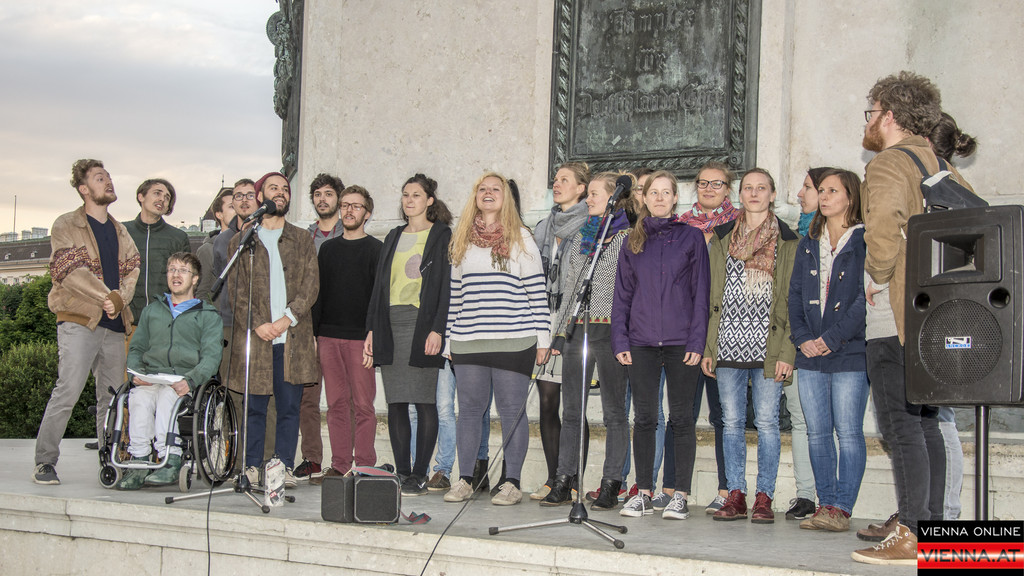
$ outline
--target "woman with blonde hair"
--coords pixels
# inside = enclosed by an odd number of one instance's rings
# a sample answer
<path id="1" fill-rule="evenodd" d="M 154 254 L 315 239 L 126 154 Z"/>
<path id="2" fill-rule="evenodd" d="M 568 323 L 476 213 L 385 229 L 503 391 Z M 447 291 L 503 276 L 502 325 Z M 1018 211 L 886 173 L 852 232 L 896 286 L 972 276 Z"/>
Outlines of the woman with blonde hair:
<path id="1" fill-rule="evenodd" d="M 629 433 L 625 403 L 627 377 L 625 368 L 617 362 L 611 347 L 611 313 L 619 253 L 630 228 L 624 207 L 631 201 L 628 196 L 622 197 L 608 210 L 620 174 L 605 172 L 594 177 L 589 183 L 586 204 L 589 216 L 567 241 L 560 283 L 566 294 L 556 312 L 555 335 L 566 338 L 577 300 L 572 297 L 581 287 L 598 247 L 597 242 L 607 221 L 608 230 L 594 267 L 589 298 L 587 339 L 590 351 L 584 351 L 584 333 L 577 329 L 564 345 L 563 383 L 561 387 L 563 411 L 556 475 L 550 491 L 541 502 L 541 506 L 556 506 L 571 502 L 573 489 L 578 482 L 577 471 L 582 467 L 579 459 L 578 444 L 585 417 L 582 408 L 582 382 L 590 383 L 596 365 L 601 375 L 600 393 L 606 431 L 605 458 L 600 490 L 592 509 L 607 510 L 617 506 L 623 466 L 627 456 Z M 584 323 L 581 313 L 575 320 L 577 325 Z"/>
<path id="2" fill-rule="evenodd" d="M 455 367 L 459 412 L 456 427 L 456 443 L 461 477 L 444 496 L 446 502 L 461 502 L 472 495 L 472 472 L 481 438 L 481 420 L 492 395 L 501 421 L 506 465 L 506 479 L 492 498 L 492 505 L 513 505 L 522 501 L 520 477 L 528 446 L 529 432 L 524 406 L 534 365 L 546 362 L 550 339 L 550 320 L 545 294 L 545 282 L 540 253 L 532 236 L 519 217 L 507 179 L 495 172 L 487 172 L 477 180 L 454 233 L 449 250 L 451 265 L 451 300 L 448 317 L 446 353 Z"/>

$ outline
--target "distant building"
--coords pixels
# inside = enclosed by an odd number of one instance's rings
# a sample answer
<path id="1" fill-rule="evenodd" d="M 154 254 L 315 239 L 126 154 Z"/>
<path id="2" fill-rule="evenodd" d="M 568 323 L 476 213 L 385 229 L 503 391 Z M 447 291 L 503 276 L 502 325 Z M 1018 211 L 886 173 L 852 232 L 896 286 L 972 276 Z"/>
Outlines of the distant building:
<path id="1" fill-rule="evenodd" d="M 44 234 L 48 230 L 44 228 L 34 228 L 30 233 L 34 235 L 39 231 L 43 232 L 43 237 L 24 240 L 17 240 L 17 233 L 8 233 L 0 234 L 0 284 L 9 285 L 15 285 L 27 282 L 33 277 L 45 275 L 48 271 L 48 266 L 51 250 L 50 238 Z M 189 233 L 190 249 L 195 252 L 208 235 L 200 233 Z"/>
<path id="2" fill-rule="evenodd" d="M 15 233 L 1 234 L 0 238 L 5 238 L 13 235 L 16 241 L 6 241 L 0 240 L 0 283 L 7 285 L 21 284 L 30 281 L 32 277 L 45 275 L 48 270 L 48 265 L 51 249 L 49 238 L 45 236 L 46 228 L 28 231 L 30 236 L 36 230 L 43 230 L 44 236 L 40 238 L 17 241 Z"/>

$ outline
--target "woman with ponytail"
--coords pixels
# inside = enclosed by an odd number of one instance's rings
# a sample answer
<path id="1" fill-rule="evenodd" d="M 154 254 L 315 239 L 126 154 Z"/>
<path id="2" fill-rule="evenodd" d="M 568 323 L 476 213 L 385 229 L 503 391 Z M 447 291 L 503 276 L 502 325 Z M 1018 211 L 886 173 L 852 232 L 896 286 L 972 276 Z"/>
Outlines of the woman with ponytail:
<path id="1" fill-rule="evenodd" d="M 438 183 L 422 174 L 417 174 L 407 180 L 402 190 L 401 216 L 406 223 L 393 229 L 384 241 L 368 312 L 367 325 L 369 331 L 364 346 L 368 364 L 380 366 L 388 410 L 388 427 L 397 472 L 402 480 L 402 494 L 410 496 L 426 493 L 427 473 L 438 435 L 438 417 L 436 398 L 438 371 L 444 364 L 444 358 L 440 355 L 443 345 L 450 295 L 449 279 L 450 273 L 447 250 L 451 236 L 451 215 L 447 207 L 436 195 Z M 415 405 L 417 413 L 416 455 L 410 453 L 412 437 L 409 409 L 410 404 Z"/>
<path id="2" fill-rule="evenodd" d="M 606 211 L 621 173 L 604 172 L 590 180 L 586 202 L 589 217 L 568 242 L 564 253 L 560 283 L 565 294 L 555 314 L 554 335 L 564 337 L 575 306 L 574 294 L 579 290 L 597 248 L 598 237 L 609 219 L 609 228 L 594 269 L 589 300 L 589 319 L 587 335 L 590 345 L 585 368 L 583 364 L 584 333 L 576 329 L 563 349 L 562 416 L 557 471 L 549 494 L 541 502 L 541 506 L 558 506 L 572 501 L 572 489 L 578 485 L 577 471 L 580 466 L 578 444 L 585 411 L 581 411 L 581 386 L 592 378 L 595 365 L 599 367 L 601 378 L 600 390 L 606 434 L 606 446 L 602 480 L 597 499 L 592 505 L 592 509 L 605 510 L 616 508 L 629 439 L 625 401 L 627 377 L 625 368 L 617 362 L 611 347 L 611 312 L 619 252 L 628 234 L 629 224 L 625 208 L 631 201 L 628 195 L 623 195 L 607 215 Z M 582 324 L 582 317 L 575 321 Z"/>

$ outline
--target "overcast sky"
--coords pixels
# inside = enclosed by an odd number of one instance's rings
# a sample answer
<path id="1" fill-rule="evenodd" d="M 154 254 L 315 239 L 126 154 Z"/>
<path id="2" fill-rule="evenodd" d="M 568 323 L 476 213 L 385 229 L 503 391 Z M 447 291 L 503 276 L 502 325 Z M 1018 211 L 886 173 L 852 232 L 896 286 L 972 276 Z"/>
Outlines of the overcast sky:
<path id="1" fill-rule="evenodd" d="M 0 108 L 0 233 L 12 230 L 17 195 L 17 232 L 36 226 L 49 228 L 58 215 L 78 207 L 82 201 L 69 185 L 71 164 L 80 157 L 103 160 L 112 177 L 118 197 L 110 212 L 121 221 L 134 218 L 139 211 L 134 192 L 143 179 L 165 177 L 175 186 L 178 198 L 174 213 L 167 219 L 176 225 L 197 223 L 224 180 L 229 184 L 242 177 L 254 178 L 280 167 L 280 119 L 273 113 L 273 78 L 274 50 L 265 33 L 267 18 L 279 8 L 275 0 L 6 0 L 0 4 L 1 71 Z"/>

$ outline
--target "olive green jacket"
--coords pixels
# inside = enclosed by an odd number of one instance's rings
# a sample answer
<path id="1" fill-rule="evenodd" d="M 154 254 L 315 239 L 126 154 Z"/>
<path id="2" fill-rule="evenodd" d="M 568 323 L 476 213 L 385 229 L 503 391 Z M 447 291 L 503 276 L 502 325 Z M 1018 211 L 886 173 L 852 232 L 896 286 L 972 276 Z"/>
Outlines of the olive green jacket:
<path id="1" fill-rule="evenodd" d="M 790 281 L 799 237 L 779 218 L 778 223 L 780 229 L 775 266 L 772 301 L 769 313 L 769 331 L 764 368 L 765 377 L 774 378 L 777 361 L 794 365 L 796 351 L 791 341 L 788 310 L 788 297 Z M 712 359 L 712 372 L 717 364 L 718 331 L 722 313 L 722 303 L 726 279 L 726 267 L 729 246 L 735 221 L 716 227 L 709 243 L 710 269 L 710 318 L 705 348 L 704 357 Z M 791 375 L 784 384 L 789 385 L 792 381 Z"/>

